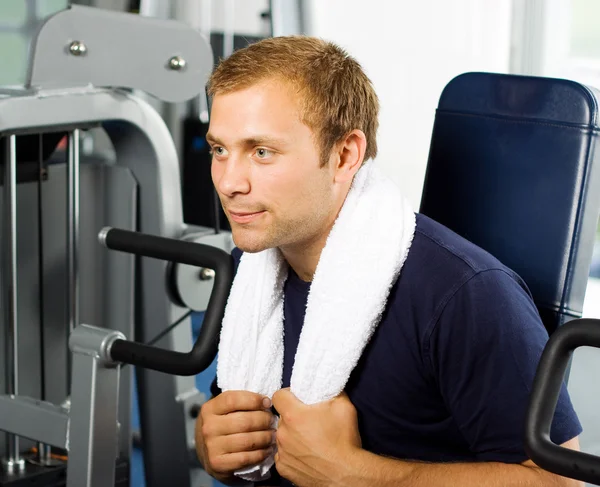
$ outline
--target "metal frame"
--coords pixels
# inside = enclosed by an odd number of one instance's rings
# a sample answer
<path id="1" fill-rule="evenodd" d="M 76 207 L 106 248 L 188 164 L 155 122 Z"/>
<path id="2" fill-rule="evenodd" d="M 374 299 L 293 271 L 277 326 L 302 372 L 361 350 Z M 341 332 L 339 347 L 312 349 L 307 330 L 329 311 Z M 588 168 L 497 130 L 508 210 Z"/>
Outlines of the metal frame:
<path id="1" fill-rule="evenodd" d="M 5 418 L 2 423 L 2 428 L 16 435 L 27 438 L 35 439 L 52 446 L 67 449 L 68 414 L 64 408 L 51 403 L 20 396 L 0 396 L 0 418 Z"/>
<path id="2" fill-rule="evenodd" d="M 271 29 L 273 37 L 281 36 L 304 34 L 307 30 L 307 8 L 305 0 L 269 0 L 271 24 Z"/>
<path id="3" fill-rule="evenodd" d="M 42 441 L 50 445 L 67 449 L 69 453 L 67 472 L 67 487 L 107 487 L 115 483 L 115 462 L 118 451 L 118 399 L 120 368 L 110 357 L 110 347 L 114 340 L 126 338 L 121 332 L 84 325 L 75 328 L 70 338 L 70 347 L 73 353 L 73 387 L 70 410 L 47 403 L 24 397 L 0 396 L 1 427 L 12 434 Z"/>
<path id="4" fill-rule="evenodd" d="M 184 102 L 198 95 L 202 90 L 212 68 L 213 58 L 210 46 L 199 32 L 184 23 L 146 18 L 141 16 L 74 5 L 68 9 L 48 18 L 32 41 L 32 50 L 26 85 L 30 88 L 47 89 L 62 89 L 70 87 L 117 87 L 142 90 L 161 100 L 171 102 Z M 135 37 L 135 44 L 129 41 Z"/>
<path id="5" fill-rule="evenodd" d="M 6 394 L 16 396 L 19 392 L 19 361 L 17 299 L 18 294 L 17 247 L 16 164 L 17 160 L 16 147 L 16 137 L 12 134 L 8 139 L 5 166 L 4 189 L 4 220 L 2 241 L 3 259 L 2 265 L 3 277 L 3 306 L 5 315 L 6 337 L 5 363 L 6 383 Z M 24 460 L 20 457 L 19 444 L 19 438 L 12 435 L 6 435 L 6 457 L 3 461 L 4 468 L 10 473 L 21 471 L 25 468 Z"/>
<path id="6" fill-rule="evenodd" d="M 67 437 L 69 456 L 67 472 L 67 487 L 83 486 L 88 487 L 106 487 L 114 484 L 115 477 L 115 464 L 118 452 L 118 424 L 117 420 L 120 367 L 110 357 L 110 346 L 115 340 L 126 338 L 122 333 L 81 324 L 70 336 L 69 345 L 73 355 L 72 387 L 70 417 L 70 426 Z"/>
<path id="7" fill-rule="evenodd" d="M 117 156 L 117 164 L 128 168 L 140 186 L 139 215 L 139 232 L 174 238 L 181 237 L 186 228 L 183 223 L 179 166 L 174 144 L 163 121 L 150 105 L 126 93 L 105 89 L 83 90 L 73 90 L 57 95 L 42 92 L 17 97 L 13 96 L 0 99 L 0 133 L 27 133 L 43 128 L 71 130 L 80 127 L 102 124 L 113 143 Z M 194 445 L 194 418 L 189 414 L 193 406 L 204 402 L 204 396 L 197 391 L 193 377 L 175 377 L 141 369 L 137 373 L 140 402 L 140 412 L 147 483 L 149 487 L 171 484 L 181 486 L 190 485 L 189 457 Z M 138 267 L 139 279 L 136 340 L 144 342 L 157 335 L 170 323 L 182 316 L 187 310 L 172 303 L 166 291 L 165 280 L 165 263 L 151 259 L 142 258 Z M 191 321 L 188 317 L 183 325 L 164 337 L 156 346 L 179 351 L 188 351 L 191 347 Z"/>
<path id="8" fill-rule="evenodd" d="M 26 89 L 0 91 L 0 136 L 61 130 L 72 131 L 69 171 L 69 241 L 70 323 L 77 325 L 78 172 L 76 134 L 78 130 L 101 125 L 114 145 L 117 165 L 128 168 L 139 188 L 138 230 L 144 233 L 173 238 L 180 238 L 187 229 L 183 222 L 179 163 L 173 139 L 160 115 L 147 103 L 121 88 L 141 89 L 165 101 L 184 101 L 201 93 L 213 65 L 211 48 L 203 36 L 185 24 L 78 6 L 74 6 L 51 17 L 44 23 L 33 42 Z M 108 324 L 113 330 L 76 327 L 70 339 L 73 352 L 70 420 L 58 406 L 22 397 L 0 396 L 0 430 L 30 436 L 39 429 L 35 439 L 51 444 L 62 443 L 62 429 L 67 421 L 66 445 L 69 450 L 69 485 L 98 487 L 114 480 L 114 464 L 117 448 L 117 397 L 119 374 L 97 348 L 103 343 L 101 335 L 128 334 L 130 323 Z M 199 472 L 190 472 L 190 452 L 194 450 L 194 419 L 190 411 L 205 400 L 196 388 L 194 377 L 175 377 L 145 370 L 137 370 L 147 487 L 167 485 L 189 486 Z M 185 314 L 187 310 L 170 302 L 165 281 L 166 263 L 141 257 L 136 264 L 136 336 L 131 338 L 144 342 L 159 334 L 166 326 Z M 170 350 L 187 351 L 192 347 L 191 321 L 188 317 L 180 327 L 163 337 L 156 345 Z M 107 286 L 108 302 L 117 306 L 123 302 L 116 286 Z M 123 405 L 129 406 L 131 393 L 127 383 L 121 390 L 119 399 Z M 131 36 L 149 41 L 136 43 L 137 51 L 125 38 Z M 86 346 L 77 346 L 79 333 L 87 333 Z M 43 418 L 54 424 L 49 429 L 39 428 Z M 35 413 L 41 419 L 30 421 Z M 102 408 L 95 407 L 101 397 Z M 118 413 L 129 415 L 129 410 Z"/>

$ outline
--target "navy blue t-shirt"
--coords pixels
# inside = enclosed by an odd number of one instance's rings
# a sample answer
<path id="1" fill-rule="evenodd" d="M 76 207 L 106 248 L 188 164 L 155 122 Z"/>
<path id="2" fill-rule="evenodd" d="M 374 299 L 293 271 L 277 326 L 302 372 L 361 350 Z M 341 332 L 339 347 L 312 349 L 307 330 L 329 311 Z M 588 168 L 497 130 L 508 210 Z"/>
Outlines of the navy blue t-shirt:
<path id="1" fill-rule="evenodd" d="M 488 253 L 423 215 L 417 215 L 416 234 L 399 278 L 391 290 L 386 310 L 378 327 L 349 380 L 346 391 L 357 412 L 363 448 L 377 454 L 400 459 L 433 462 L 491 462 L 518 463 L 528 460 L 523 447 L 524 423 L 531 386 L 539 359 L 548 337 L 528 290 L 521 278 Z M 304 282 L 291 269 L 285 287 L 284 316 L 284 356 L 283 387 L 289 387 L 291 373 L 304 318 L 310 283 Z M 582 429 L 564 386 L 557 407 L 551 434 L 552 441 L 560 444 L 580 434 Z M 278 485 L 276 472 L 266 485 Z M 279 485 L 290 486 L 289 482 L 282 480 Z M 241 253 L 233 251 L 237 261 Z"/>

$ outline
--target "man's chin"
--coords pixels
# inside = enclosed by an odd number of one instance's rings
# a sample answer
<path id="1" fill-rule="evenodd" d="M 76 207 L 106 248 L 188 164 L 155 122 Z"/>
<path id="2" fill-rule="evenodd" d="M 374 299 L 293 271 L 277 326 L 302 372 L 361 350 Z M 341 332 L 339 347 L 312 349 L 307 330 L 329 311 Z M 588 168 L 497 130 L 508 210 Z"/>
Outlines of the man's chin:
<path id="1" fill-rule="evenodd" d="M 242 245 L 237 245 L 235 246 L 243 252 L 246 253 L 254 254 L 252 253 L 258 253 L 264 250 L 266 250 L 266 248 L 260 247 L 250 247 Z"/>
<path id="2" fill-rule="evenodd" d="M 265 242 L 257 241 L 253 239 L 244 238 L 236 234 L 235 230 L 232 235 L 235 246 L 242 251 L 246 253 L 257 253 L 272 247 Z"/>

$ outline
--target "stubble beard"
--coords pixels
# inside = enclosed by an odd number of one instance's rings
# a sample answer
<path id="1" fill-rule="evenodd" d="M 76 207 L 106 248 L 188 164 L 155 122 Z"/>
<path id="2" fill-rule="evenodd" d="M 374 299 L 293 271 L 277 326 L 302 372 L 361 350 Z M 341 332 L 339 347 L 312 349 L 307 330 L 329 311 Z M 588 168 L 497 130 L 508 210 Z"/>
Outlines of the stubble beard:
<path id="1" fill-rule="evenodd" d="M 318 232 L 317 228 L 320 217 L 312 215 L 299 218 L 293 220 L 279 221 L 273 223 L 262 230 L 256 229 L 251 229 L 237 228 L 235 223 L 231 223 L 234 243 L 242 252 L 254 253 L 273 248 L 291 247 L 296 248 L 301 247 L 311 241 Z"/>

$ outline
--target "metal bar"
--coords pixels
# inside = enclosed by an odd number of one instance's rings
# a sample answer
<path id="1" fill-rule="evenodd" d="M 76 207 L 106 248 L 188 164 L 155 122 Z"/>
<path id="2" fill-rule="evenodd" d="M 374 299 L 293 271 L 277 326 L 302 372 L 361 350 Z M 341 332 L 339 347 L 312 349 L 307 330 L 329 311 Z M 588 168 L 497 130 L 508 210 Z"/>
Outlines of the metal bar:
<path id="1" fill-rule="evenodd" d="M 79 129 L 75 129 L 69 134 L 68 153 L 68 239 L 67 248 L 68 246 L 69 311 L 69 332 L 71 333 L 75 327 L 79 325 L 79 272 L 78 263 L 79 241 L 79 191 L 80 193 L 79 166 L 80 162 L 79 155 Z"/>
<path id="2" fill-rule="evenodd" d="M 120 368 L 110 357 L 110 349 L 114 341 L 126 338 L 121 332 L 84 325 L 76 328 L 69 341 L 70 348 L 73 353 L 73 385 L 71 397 L 69 451 L 69 458 L 67 466 L 67 487 L 103 487 L 114 485 L 118 444 L 118 399 Z"/>
<path id="3" fill-rule="evenodd" d="M 40 397 L 42 401 L 46 400 L 45 360 L 45 334 L 44 305 L 44 267 L 43 244 L 43 161 L 43 134 L 40 133 L 38 137 L 39 144 L 38 151 L 38 180 L 37 191 L 38 203 L 37 207 L 38 231 L 38 267 L 39 271 L 38 275 L 39 285 L 39 322 L 40 344 L 40 380 L 41 384 Z M 37 445 L 38 455 L 38 462 L 41 464 L 48 464 L 52 463 L 50 446 L 45 444 L 40 441 Z"/>
<path id="4" fill-rule="evenodd" d="M 304 25 L 304 17 L 306 14 L 304 11 L 305 2 L 301 0 L 270 0 L 271 24 L 271 28 L 272 36 L 276 37 L 281 36 L 302 34 L 305 30 Z"/>
<path id="5" fill-rule="evenodd" d="M 208 42 L 210 43 L 212 28 L 212 6 L 213 0 L 188 0 L 187 2 L 177 4 L 181 7 L 177 12 L 177 16 L 176 20 L 189 21 L 193 27 L 198 29 Z M 209 122 L 209 111 L 208 100 L 205 92 L 201 92 L 198 96 L 190 101 L 188 107 L 188 116 L 198 118 L 204 123 Z"/>
<path id="6" fill-rule="evenodd" d="M 62 408 L 51 403 L 23 396 L 16 397 L 0 395 L 0 430 L 6 431 L 22 437 L 41 441 L 45 444 L 52 445 L 61 448 L 67 448 L 67 435 L 69 423 L 68 413 Z"/>
<path id="7" fill-rule="evenodd" d="M 67 276 L 67 310 L 68 332 L 69 337 L 79 322 L 79 269 L 78 265 L 79 243 L 79 192 L 80 188 L 79 167 L 79 129 L 75 129 L 69 135 L 68 140 L 67 211 L 68 215 L 67 232 L 67 259 L 68 263 Z M 69 353 L 67 362 L 68 392 L 71 388 L 71 358 Z"/>
<path id="8" fill-rule="evenodd" d="M 213 5 L 213 0 L 203 0 L 200 2 L 199 21 L 199 29 L 209 44 L 211 42 Z M 208 123 L 210 108 L 208 104 L 208 98 L 206 90 L 204 90 L 198 95 L 199 105 L 199 117 L 202 123 Z"/>
<path id="9" fill-rule="evenodd" d="M 18 343 L 17 298 L 17 233 L 16 182 L 16 135 L 9 135 L 7 142 L 7 151 L 5 163 L 4 184 L 4 230 L 3 241 L 5 246 L 3 254 L 4 300 L 6 335 L 6 394 L 11 395 L 18 395 Z M 6 456 L 3 462 L 6 472 L 12 473 L 24 470 L 24 460 L 20 458 L 19 443 L 19 438 L 14 435 L 6 434 Z"/>
<path id="10" fill-rule="evenodd" d="M 37 455 L 37 461 L 42 465 L 49 465 L 54 464 L 54 460 L 52 458 L 51 453 L 51 445 L 38 441 L 37 446 L 38 450 Z"/>
<path id="11" fill-rule="evenodd" d="M 223 41 L 223 58 L 226 59 L 233 53 L 234 49 L 235 21 L 235 5 L 234 0 L 225 0 L 224 5 L 224 18 Z"/>

